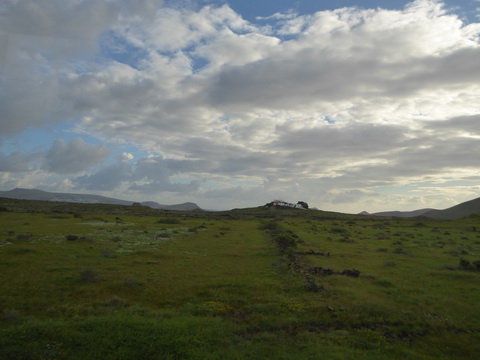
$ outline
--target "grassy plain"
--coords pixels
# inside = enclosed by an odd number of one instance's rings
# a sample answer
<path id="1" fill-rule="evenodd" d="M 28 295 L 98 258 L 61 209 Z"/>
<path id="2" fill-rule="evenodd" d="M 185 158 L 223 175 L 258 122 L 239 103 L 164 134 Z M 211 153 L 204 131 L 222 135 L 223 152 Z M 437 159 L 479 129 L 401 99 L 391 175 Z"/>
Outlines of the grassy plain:
<path id="1" fill-rule="evenodd" d="M 478 359 L 480 352 L 480 272 L 475 264 L 480 258 L 480 215 L 452 221 L 367 217 L 304 210 L 249 209 L 218 213 L 198 212 L 171 212 L 138 207 L 68 204 L 0 199 L 0 359 Z"/>

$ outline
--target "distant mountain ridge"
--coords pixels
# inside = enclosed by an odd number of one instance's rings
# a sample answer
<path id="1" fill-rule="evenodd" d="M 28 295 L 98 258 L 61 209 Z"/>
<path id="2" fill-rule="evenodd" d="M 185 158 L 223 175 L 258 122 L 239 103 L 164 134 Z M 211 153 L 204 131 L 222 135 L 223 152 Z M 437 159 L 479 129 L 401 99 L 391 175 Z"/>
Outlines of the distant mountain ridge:
<path id="1" fill-rule="evenodd" d="M 464 202 L 449 208 L 442 210 L 433 210 L 426 213 L 423 215 L 431 218 L 442 219 L 457 219 L 471 215 L 480 213 L 480 197 L 472 200 Z"/>
<path id="2" fill-rule="evenodd" d="M 371 214 L 371 215 L 378 216 L 383 216 L 404 217 L 412 217 L 421 216 L 431 211 L 440 211 L 434 209 L 428 208 L 424 208 L 426 209 L 422 209 L 411 211 L 392 211 L 380 212 Z"/>
<path id="3" fill-rule="evenodd" d="M 451 220 L 458 219 L 471 215 L 480 213 L 480 197 L 472 200 L 464 202 L 459 204 L 443 210 L 431 209 L 421 209 L 413 211 L 393 211 L 381 212 L 370 214 L 364 212 L 360 213 L 366 215 L 380 216 L 403 217 L 413 217 L 422 216 L 430 218 Z"/>
<path id="4" fill-rule="evenodd" d="M 156 209 L 170 210 L 185 211 L 201 210 L 201 208 L 196 204 L 192 202 L 188 202 L 179 204 L 169 205 L 159 204 L 155 202 L 151 201 L 147 201 L 145 202 L 141 202 L 141 205 L 150 207 Z"/>
<path id="5" fill-rule="evenodd" d="M 136 202 L 89 194 L 59 193 L 49 192 L 36 189 L 30 189 L 16 188 L 8 191 L 0 191 L 0 197 L 14 199 L 51 201 L 75 203 L 94 204 L 106 204 L 130 206 L 135 204 L 149 207 L 155 209 L 183 211 L 203 210 L 196 204 L 191 202 L 169 205 L 161 204 L 152 201 Z M 411 211 L 393 211 L 379 212 L 370 214 L 365 211 L 359 214 L 364 215 L 407 218 L 420 216 L 437 219 L 457 219 L 475 214 L 480 214 L 480 198 L 476 198 L 459 204 L 443 210 L 432 209 L 428 208 Z"/>
<path id="6" fill-rule="evenodd" d="M 136 202 L 101 196 L 99 195 L 85 194 L 59 193 L 49 192 L 36 189 L 30 189 L 16 188 L 8 191 L 0 191 L 0 197 L 13 199 L 28 200 L 34 200 L 51 201 L 77 203 L 94 204 L 103 204 L 122 205 L 127 206 L 135 204 L 139 204 L 145 206 L 156 209 L 171 210 L 183 211 L 202 210 L 197 204 L 190 202 L 171 205 L 166 205 L 151 201 L 141 202 Z"/>

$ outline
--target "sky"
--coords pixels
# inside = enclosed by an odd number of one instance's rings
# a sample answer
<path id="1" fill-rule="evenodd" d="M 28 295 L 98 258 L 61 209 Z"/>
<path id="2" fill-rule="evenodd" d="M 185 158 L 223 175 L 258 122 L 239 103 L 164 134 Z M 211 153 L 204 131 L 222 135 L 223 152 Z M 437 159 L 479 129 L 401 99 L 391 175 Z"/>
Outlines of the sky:
<path id="1" fill-rule="evenodd" d="M 35 188 L 47 191 L 97 194 L 135 201 L 156 201 L 165 205 L 191 201 L 206 209 L 216 210 L 259 206 L 276 199 L 292 202 L 303 201 L 318 209 L 351 213 L 430 208 L 443 209 L 480 196 L 480 0 L 351 1 L 217 0 L 5 0 L 0 2 L 0 189 Z"/>

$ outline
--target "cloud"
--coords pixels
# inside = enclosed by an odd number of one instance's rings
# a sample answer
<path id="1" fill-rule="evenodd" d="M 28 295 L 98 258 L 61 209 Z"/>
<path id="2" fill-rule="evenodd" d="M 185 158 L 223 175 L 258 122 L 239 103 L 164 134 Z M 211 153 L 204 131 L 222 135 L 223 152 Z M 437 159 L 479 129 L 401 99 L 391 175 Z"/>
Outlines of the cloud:
<path id="1" fill-rule="evenodd" d="M 131 179 L 133 182 L 129 189 L 130 190 L 142 193 L 174 192 L 179 193 L 189 193 L 197 191 L 200 187 L 201 181 L 197 179 L 193 180 L 188 180 L 181 182 L 174 182 L 170 179 L 176 175 L 180 174 L 204 171 L 201 161 L 165 159 L 161 157 L 150 156 L 137 161 Z"/>
<path id="2" fill-rule="evenodd" d="M 160 156 L 155 156 L 151 155 L 138 160 L 135 169 L 135 175 L 136 179 L 141 179 L 145 178 L 151 180 L 164 180 L 173 175 L 181 173 L 196 172 L 202 171 L 203 167 L 206 163 L 202 161 L 190 160 L 166 159 Z"/>
<path id="3" fill-rule="evenodd" d="M 45 162 L 43 166 L 44 170 L 60 174 L 66 174 L 77 173 L 88 169 L 104 160 L 109 153 L 107 149 L 100 145 L 87 145 L 82 138 L 77 137 L 66 143 L 61 139 L 56 140 L 45 156 Z"/>
<path id="4" fill-rule="evenodd" d="M 477 115 L 465 116 L 448 119 L 444 121 L 430 122 L 426 124 L 426 128 L 433 130 L 437 132 L 442 131 L 442 135 L 445 137 L 452 137 L 455 133 L 455 135 L 476 136 L 480 135 L 480 114 Z"/>
<path id="5" fill-rule="evenodd" d="M 100 170 L 75 178 L 74 183 L 77 188 L 84 188 L 90 190 L 100 190 L 104 191 L 117 189 L 126 183 L 129 191 L 144 193 L 173 192 L 181 193 L 197 191 L 200 186 L 201 180 L 193 180 L 173 182 L 171 178 L 177 174 L 186 173 L 200 170 L 199 165 L 196 161 L 165 159 L 159 156 L 149 156 L 141 158 L 134 162 L 127 161 L 132 159 L 130 154 L 122 154 L 116 163 L 103 166 Z"/>
<path id="6" fill-rule="evenodd" d="M 119 160 L 122 161 L 128 161 L 134 159 L 134 155 L 133 154 L 124 152 L 125 153 L 123 153 L 119 156 Z"/>
<path id="7" fill-rule="evenodd" d="M 62 111 L 63 107 L 55 96 L 58 91 L 58 82 L 52 78 L 47 78 L 37 81 L 25 81 L 6 77 L 8 78 L 0 78 L 0 107 L 2 110 L 0 120 L 0 136 L 7 136 L 17 134 L 26 129 L 31 128 L 40 127 L 52 123 L 58 122 L 62 120 Z"/>
<path id="8" fill-rule="evenodd" d="M 26 172 L 32 170 L 32 163 L 37 159 L 38 155 L 36 154 L 30 154 L 16 152 L 6 155 L 0 153 L 0 172 Z"/>
<path id="9" fill-rule="evenodd" d="M 347 203 L 358 202 L 364 198 L 370 195 L 366 191 L 359 189 L 351 189 L 343 191 L 336 191 L 334 190 L 330 192 L 327 197 L 328 201 L 333 204 L 343 204 Z"/>
<path id="10" fill-rule="evenodd" d="M 284 12 L 279 12 L 274 14 L 270 16 L 264 16 L 266 17 L 258 16 L 255 18 L 258 20 L 282 20 L 296 18 L 298 17 L 298 15 L 295 11 L 291 10 Z"/>
<path id="11" fill-rule="evenodd" d="M 153 17 L 162 1 L 152 0 L 141 0 L 133 2 L 126 0 L 109 1 L 105 0 L 84 0 L 65 2 L 61 0 L 42 0 L 41 4 L 34 0 L 4 0 L 0 6 L 0 31 L 12 33 L 38 36 L 74 38 L 80 40 L 84 38 L 94 42 L 99 33 L 117 23 L 121 17 L 131 17 L 138 16 L 144 18 Z"/>
<path id="12" fill-rule="evenodd" d="M 395 125 L 365 124 L 353 124 L 344 127 L 333 125 L 326 125 L 312 129 L 292 129 L 288 124 L 277 128 L 278 137 L 276 141 L 272 143 L 273 147 L 277 149 L 289 149 L 291 154 L 295 154 L 299 152 L 304 152 L 310 158 L 319 156 L 325 159 L 331 158 L 334 162 L 345 158 L 360 157 L 385 156 L 385 150 L 389 148 L 402 147 L 407 138 L 405 136 L 403 127 Z"/>
<path id="13" fill-rule="evenodd" d="M 256 28 L 243 19 L 228 6 L 224 5 L 219 7 L 208 5 L 196 11 L 187 8 L 169 7 L 165 7 L 157 13 L 153 25 L 145 29 L 141 29 L 136 35 L 140 35 L 145 43 L 162 53 L 168 52 L 172 53 L 205 43 L 217 38 L 219 34 L 223 34 L 245 32 L 253 32 Z"/>
<path id="14" fill-rule="evenodd" d="M 78 189 L 82 189 L 104 191 L 110 191 L 114 190 L 130 179 L 132 175 L 132 169 L 130 165 L 123 161 L 122 161 L 106 166 L 94 173 L 84 175 L 73 179 L 74 186 Z"/>
<path id="15" fill-rule="evenodd" d="M 145 24 L 148 17 L 152 18 L 161 1 L 153 0 L 130 1 L 86 0 L 73 1 L 45 0 L 40 3 L 33 0 L 5 0 L 0 3 L 0 106 L 2 113 L 0 120 L 0 133 L 4 136 L 17 134 L 28 128 L 45 126 L 73 118 L 80 113 L 71 100 L 65 97 L 72 85 L 71 76 L 77 72 L 88 72 L 100 66 L 98 55 L 100 38 L 108 30 L 116 27 L 123 22 L 136 21 L 141 18 Z"/>
<path id="16" fill-rule="evenodd" d="M 164 192 L 189 193 L 197 191 L 200 187 L 200 181 L 194 180 L 186 184 L 182 183 L 158 182 L 151 182 L 147 184 L 141 185 L 134 183 L 129 187 L 129 189 L 137 192 L 149 194 L 153 193 Z"/>

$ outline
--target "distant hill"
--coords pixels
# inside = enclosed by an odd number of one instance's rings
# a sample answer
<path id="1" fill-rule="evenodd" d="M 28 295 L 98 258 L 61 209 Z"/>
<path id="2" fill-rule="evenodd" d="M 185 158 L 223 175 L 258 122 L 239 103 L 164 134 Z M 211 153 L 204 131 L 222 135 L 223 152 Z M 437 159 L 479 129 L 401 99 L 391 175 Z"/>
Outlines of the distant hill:
<path id="1" fill-rule="evenodd" d="M 201 210 L 201 208 L 196 204 L 191 202 L 181 203 L 183 204 L 167 205 L 159 204 L 155 202 L 151 201 L 146 201 L 148 202 L 144 202 L 140 203 L 144 206 L 147 206 L 156 209 L 170 210 L 185 211 Z"/>
<path id="2" fill-rule="evenodd" d="M 430 218 L 443 219 L 457 219 L 468 216 L 474 214 L 480 213 L 480 198 L 468 201 L 443 210 L 434 210 L 427 212 L 423 215 Z"/>
<path id="3" fill-rule="evenodd" d="M 431 209 L 423 209 L 412 211 L 393 211 L 381 212 L 370 214 L 366 212 L 359 213 L 365 215 L 379 216 L 394 217 L 406 217 L 404 218 L 422 216 L 430 218 L 441 219 L 457 219 L 468 216 L 474 214 L 480 213 L 480 197 L 454 206 L 443 210 Z"/>
<path id="4" fill-rule="evenodd" d="M 390 217 L 388 216 L 395 217 L 410 217 L 425 216 L 426 213 L 433 211 L 439 211 L 434 209 L 428 208 L 424 209 L 422 209 L 411 211 L 392 211 L 380 212 L 371 214 L 369 215 L 378 216 L 385 216 Z"/>
<path id="5" fill-rule="evenodd" d="M 59 193 L 48 192 L 35 189 L 28 189 L 16 188 L 9 191 L 0 191 L 0 197 L 13 199 L 28 200 L 36 200 L 51 201 L 75 203 L 97 204 L 129 205 L 133 205 L 134 201 L 129 201 L 106 197 L 97 195 L 85 194 Z M 165 205 L 150 201 L 138 203 L 155 209 L 172 210 L 182 211 L 201 210 L 201 209 L 197 204 L 189 202 L 180 204 Z"/>

